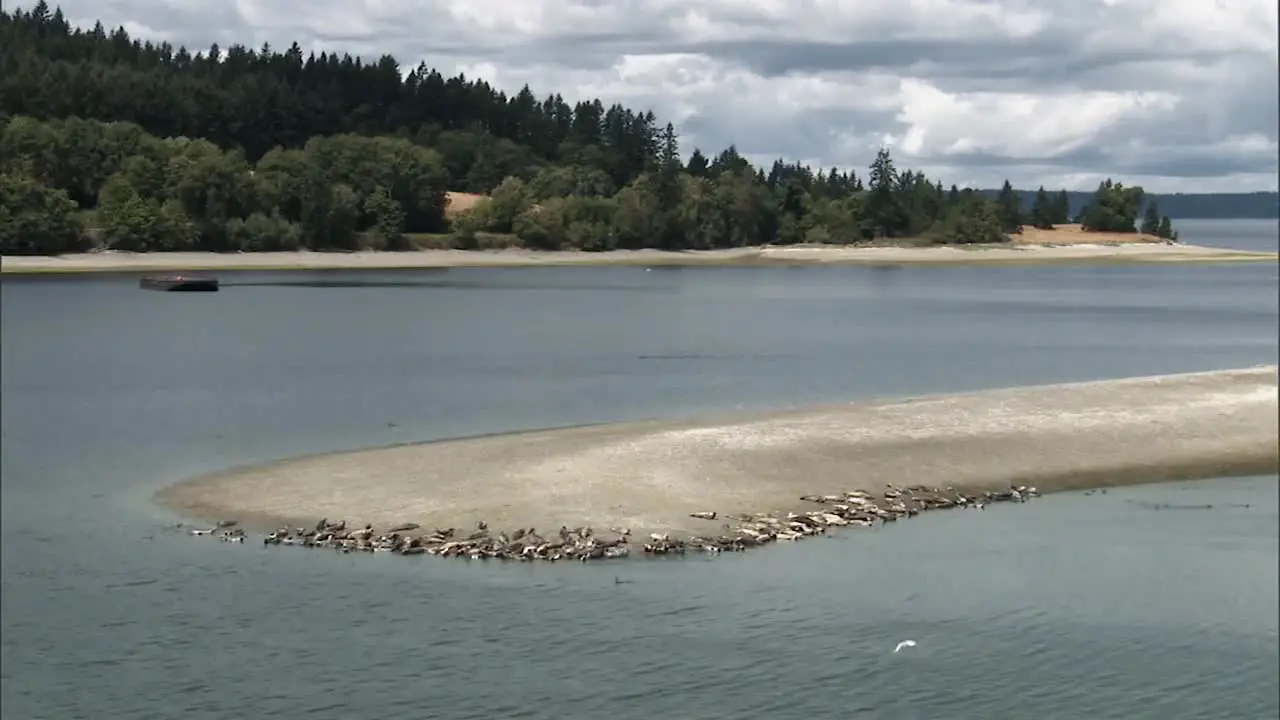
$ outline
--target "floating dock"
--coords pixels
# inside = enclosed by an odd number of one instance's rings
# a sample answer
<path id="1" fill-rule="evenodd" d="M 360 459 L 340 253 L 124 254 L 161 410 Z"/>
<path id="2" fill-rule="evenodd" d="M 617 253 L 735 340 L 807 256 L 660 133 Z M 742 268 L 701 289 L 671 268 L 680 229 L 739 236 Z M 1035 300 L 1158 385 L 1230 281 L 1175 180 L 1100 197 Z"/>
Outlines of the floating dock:
<path id="1" fill-rule="evenodd" d="M 174 275 L 151 275 L 142 277 L 139 281 L 140 288 L 150 290 L 173 292 L 217 292 L 219 288 L 219 281 L 215 276 L 209 275 L 182 274 Z"/>

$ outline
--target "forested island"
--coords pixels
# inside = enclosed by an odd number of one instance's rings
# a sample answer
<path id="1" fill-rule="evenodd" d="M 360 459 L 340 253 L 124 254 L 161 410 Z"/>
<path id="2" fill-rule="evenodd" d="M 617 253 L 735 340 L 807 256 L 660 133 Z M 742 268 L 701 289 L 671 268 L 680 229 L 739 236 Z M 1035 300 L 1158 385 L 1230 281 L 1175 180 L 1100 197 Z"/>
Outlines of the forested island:
<path id="1" fill-rule="evenodd" d="M 0 12 L 0 254 L 57 254 L 99 249 L 135 251 L 246 251 L 525 247 L 531 249 L 718 249 L 764 244 L 905 242 L 920 244 L 1001 243 L 1028 226 L 1046 229 L 1076 220 L 1088 231 L 1142 233 L 1175 240 L 1173 224 L 1141 188 L 1107 180 L 1077 213 L 1067 192 L 1038 189 L 1028 196 L 1006 183 L 997 193 L 957 187 L 897 165 L 883 149 L 862 176 L 850 169 L 819 169 L 778 160 L 768 169 L 754 167 L 732 146 L 712 156 L 695 149 L 683 160 L 675 127 L 648 113 L 595 101 L 570 104 L 556 94 L 539 100 L 528 87 L 509 97 L 481 80 L 447 78 L 423 65 L 406 74 L 390 55 L 371 63 L 348 55 L 304 54 L 296 43 L 285 50 L 212 47 L 202 53 L 133 39 L 123 29 L 75 28 L 42 1 L 28 11 Z M 465 211 L 449 205 L 450 192 L 486 196 Z"/>

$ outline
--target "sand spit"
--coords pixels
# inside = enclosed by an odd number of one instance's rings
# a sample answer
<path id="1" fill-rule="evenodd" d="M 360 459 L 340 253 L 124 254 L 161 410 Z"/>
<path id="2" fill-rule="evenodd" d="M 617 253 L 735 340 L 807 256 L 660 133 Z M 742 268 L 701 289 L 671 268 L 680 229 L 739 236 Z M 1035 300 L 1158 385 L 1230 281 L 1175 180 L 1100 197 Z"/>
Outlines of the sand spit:
<path id="1" fill-rule="evenodd" d="M 0 271 L 6 274 L 123 272 L 150 271 L 419 269 L 423 268 L 582 265 L 636 265 L 640 266 L 861 264 L 866 265 L 986 265 L 1161 262 L 1276 262 L 1277 254 L 1195 246 L 1133 243 L 1108 245 L 1073 244 L 1060 246 L 1027 244 L 965 247 L 903 247 L 797 246 L 678 252 L 624 250 L 601 253 L 572 252 L 427 250 L 410 252 L 355 252 L 351 253 L 275 252 L 223 254 L 188 252 L 135 254 L 115 251 L 58 256 L 6 256 L 0 259 Z"/>
<path id="2" fill-rule="evenodd" d="M 1026 499 L 1030 485 L 1048 491 L 1203 477 L 1275 473 L 1280 463 L 1276 365 L 1237 370 L 1034 387 L 678 422 L 646 422 L 539 431 L 307 457 L 195 479 L 161 491 L 159 500 L 187 515 L 204 519 L 235 518 L 250 526 L 320 528 L 334 525 L 319 518 L 347 519 L 353 529 L 369 525 L 364 549 L 395 526 L 427 528 L 417 541 L 451 542 L 485 532 L 508 541 L 518 529 L 540 528 L 544 537 L 555 538 L 571 528 L 594 528 L 611 543 L 632 536 L 670 545 L 679 539 L 740 537 L 780 523 L 779 532 L 796 534 L 816 516 L 836 515 L 815 524 L 838 526 L 906 516 L 931 507 L 977 506 L 987 501 Z M 875 511 L 847 507 L 856 496 L 876 505 Z M 575 534 L 570 544 L 588 542 Z"/>

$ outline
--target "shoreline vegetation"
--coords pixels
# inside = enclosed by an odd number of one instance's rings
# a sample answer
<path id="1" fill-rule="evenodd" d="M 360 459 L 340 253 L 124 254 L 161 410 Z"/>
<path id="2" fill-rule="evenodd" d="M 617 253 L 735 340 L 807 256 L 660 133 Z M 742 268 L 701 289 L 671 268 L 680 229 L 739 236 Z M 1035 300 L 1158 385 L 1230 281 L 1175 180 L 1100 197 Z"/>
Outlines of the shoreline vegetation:
<path id="1" fill-rule="evenodd" d="M 557 94 L 538 99 L 529 87 L 509 96 L 476 79 L 446 78 L 423 65 L 406 73 L 390 55 L 373 62 L 338 54 L 212 46 L 204 52 L 131 38 L 124 29 L 74 28 L 43 0 L 27 11 L 0 12 L 0 96 L 11 100 L 0 121 L 0 256 L 17 256 L 70 256 L 98 250 L 122 253 L 486 250 L 516 247 L 522 252 L 676 252 L 745 253 L 748 248 L 830 245 L 847 254 L 849 248 L 893 244 L 946 247 L 1019 245 L 1024 237 L 1074 223 L 1097 244 L 1178 238 L 1171 220 L 1141 188 L 1107 180 L 1082 204 L 1064 190 L 1017 191 L 1006 181 L 999 191 L 957 187 L 900 166 L 885 147 L 864 172 L 779 161 L 757 168 L 732 146 L 712 156 L 694 148 L 685 158 L 675 127 L 650 113 L 590 100 L 570 104 Z"/>
<path id="2" fill-rule="evenodd" d="M 359 550 L 527 559 L 593 559 L 639 553 L 666 554 L 694 549 L 733 550 L 826 532 L 828 528 L 876 524 L 935 508 L 974 507 L 1003 500 L 1019 501 L 1046 492 L 1209 477 L 1272 474 L 1280 468 L 1276 365 L 1242 369 L 1005 389 L 693 420 L 637 422 L 524 432 L 304 457 L 200 477 L 163 489 L 156 499 L 184 516 L 252 529 L 291 528 L 266 536 L 265 542 Z M 225 530 L 227 539 L 244 541 L 244 530 Z M 192 534 L 217 534 L 217 526 Z"/>

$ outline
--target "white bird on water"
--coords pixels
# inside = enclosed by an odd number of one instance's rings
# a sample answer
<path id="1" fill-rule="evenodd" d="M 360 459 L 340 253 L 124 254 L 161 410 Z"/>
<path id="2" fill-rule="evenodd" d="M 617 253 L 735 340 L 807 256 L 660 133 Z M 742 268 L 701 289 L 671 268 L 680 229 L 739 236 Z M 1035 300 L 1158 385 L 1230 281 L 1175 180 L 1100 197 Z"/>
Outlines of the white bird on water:
<path id="1" fill-rule="evenodd" d="M 913 640 L 905 640 L 898 643 L 895 648 L 893 652 L 896 653 L 907 647 L 915 647 L 917 643 Z"/>

